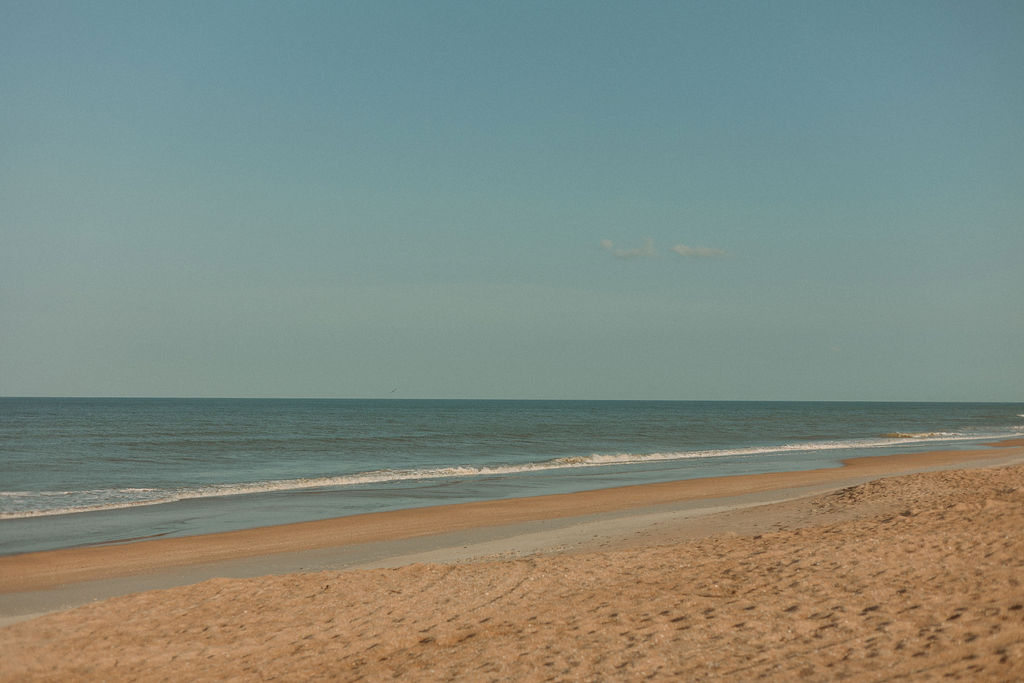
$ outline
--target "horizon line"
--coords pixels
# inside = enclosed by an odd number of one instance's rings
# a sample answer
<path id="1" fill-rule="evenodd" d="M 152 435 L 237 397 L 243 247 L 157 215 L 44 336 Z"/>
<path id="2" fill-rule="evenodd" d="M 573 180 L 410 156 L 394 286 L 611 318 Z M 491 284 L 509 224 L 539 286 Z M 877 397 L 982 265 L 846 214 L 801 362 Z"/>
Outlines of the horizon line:
<path id="1" fill-rule="evenodd" d="M 756 403 L 967 403 L 1024 404 L 1024 399 L 1012 400 L 989 399 L 985 400 L 916 399 L 815 399 L 697 398 L 533 398 L 511 397 L 423 397 L 409 396 L 405 397 L 388 395 L 376 396 L 233 396 L 226 395 L 208 396 L 155 395 L 0 395 L 0 400 L 43 399 L 50 400 L 191 400 L 280 401 L 442 401 L 545 402 L 631 402 Z"/>

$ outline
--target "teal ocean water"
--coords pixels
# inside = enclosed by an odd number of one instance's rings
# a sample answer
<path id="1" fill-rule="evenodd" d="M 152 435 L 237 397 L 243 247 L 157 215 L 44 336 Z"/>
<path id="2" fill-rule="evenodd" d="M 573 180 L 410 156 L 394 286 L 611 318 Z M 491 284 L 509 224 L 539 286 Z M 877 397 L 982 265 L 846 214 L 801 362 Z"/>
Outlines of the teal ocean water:
<path id="1" fill-rule="evenodd" d="M 419 400 L 301 400 L 0 398 L 0 554 L 234 529 L 428 505 L 594 489 L 638 483 L 833 466 L 852 456 L 967 447 L 1024 434 L 1024 403 L 675 402 Z"/>

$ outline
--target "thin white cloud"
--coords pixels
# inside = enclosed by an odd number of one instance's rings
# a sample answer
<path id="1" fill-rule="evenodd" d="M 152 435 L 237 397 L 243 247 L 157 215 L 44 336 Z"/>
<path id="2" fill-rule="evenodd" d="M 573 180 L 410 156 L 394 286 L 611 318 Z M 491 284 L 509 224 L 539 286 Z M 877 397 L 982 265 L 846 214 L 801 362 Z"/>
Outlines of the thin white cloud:
<path id="1" fill-rule="evenodd" d="M 647 258 L 656 256 L 656 251 L 653 243 L 653 239 L 645 237 L 643 246 L 638 248 L 628 249 L 617 249 L 612 241 L 605 239 L 601 240 L 601 247 L 616 257 L 624 259 Z"/>
<path id="2" fill-rule="evenodd" d="M 721 249 L 699 246 L 693 247 L 681 244 L 677 244 L 669 249 L 679 255 L 691 258 L 709 258 L 726 256 L 727 252 Z"/>

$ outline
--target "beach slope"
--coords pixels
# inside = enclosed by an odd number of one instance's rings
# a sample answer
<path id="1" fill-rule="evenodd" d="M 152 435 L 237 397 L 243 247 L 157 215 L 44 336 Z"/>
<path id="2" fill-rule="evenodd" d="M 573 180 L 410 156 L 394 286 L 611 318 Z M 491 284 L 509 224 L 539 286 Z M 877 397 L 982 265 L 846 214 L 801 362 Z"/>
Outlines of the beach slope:
<path id="1" fill-rule="evenodd" d="M 118 597 L 0 629 L 0 680 L 289 678 L 376 679 L 400 676 L 423 680 L 711 678 L 728 680 L 856 677 L 859 681 L 953 676 L 975 680 L 1024 679 L 1024 465 L 979 469 L 955 469 L 878 479 L 819 495 L 746 510 L 738 519 L 760 518 L 768 528 L 753 534 L 710 523 L 711 535 L 694 533 L 694 525 L 669 526 L 600 548 L 500 560 L 211 580 L 187 586 Z"/>

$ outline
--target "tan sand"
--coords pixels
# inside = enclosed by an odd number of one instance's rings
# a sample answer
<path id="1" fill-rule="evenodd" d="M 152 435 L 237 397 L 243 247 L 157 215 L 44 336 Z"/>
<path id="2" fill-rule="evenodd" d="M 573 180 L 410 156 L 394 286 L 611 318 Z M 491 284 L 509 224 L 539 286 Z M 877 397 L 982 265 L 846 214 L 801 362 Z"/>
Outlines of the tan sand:
<path id="1" fill-rule="evenodd" d="M 947 451 L 847 459 L 841 468 L 711 478 L 622 487 L 577 493 L 441 506 L 370 514 L 196 536 L 150 540 L 112 546 L 100 546 L 31 553 L 0 557 L 0 594 L 50 588 L 66 584 L 242 558 L 428 536 L 470 529 L 499 527 L 542 520 L 573 518 L 705 501 L 732 499 L 767 492 L 801 492 L 829 489 L 882 476 L 977 463 L 984 464 L 1010 459 L 1024 444 L 1011 441 L 997 444 L 1006 448 L 965 451 Z"/>
<path id="2" fill-rule="evenodd" d="M 119 597 L 0 629 L 0 680 L 287 678 L 381 679 L 401 675 L 419 679 L 491 680 L 693 678 L 748 680 L 756 677 L 877 680 L 906 676 L 916 680 L 952 674 L 973 680 L 1020 680 L 1024 671 L 1024 466 L 947 470 L 877 480 L 884 473 L 968 463 L 989 464 L 997 451 L 986 451 L 859 459 L 838 470 L 705 480 L 699 490 L 686 482 L 535 499 L 424 510 L 357 522 L 340 536 L 322 539 L 341 520 L 238 533 L 0 559 L 0 575 L 8 591 L 40 586 L 27 574 L 46 568 L 46 557 L 57 558 L 47 581 L 124 574 L 187 561 L 181 544 L 195 543 L 199 559 L 301 548 L 313 543 L 380 539 L 382 533 L 426 534 L 414 521 L 426 514 L 432 523 L 513 524 L 534 519 L 632 509 L 661 514 L 659 526 L 639 526 L 606 548 L 485 562 L 213 580 L 184 587 Z M 815 497 L 673 521 L 671 506 L 689 495 L 721 498 L 847 482 L 858 477 L 873 480 Z M 1001 453 L 1020 459 L 1024 450 L 1018 442 Z M 117 570 L 104 553 L 126 560 Z"/>

